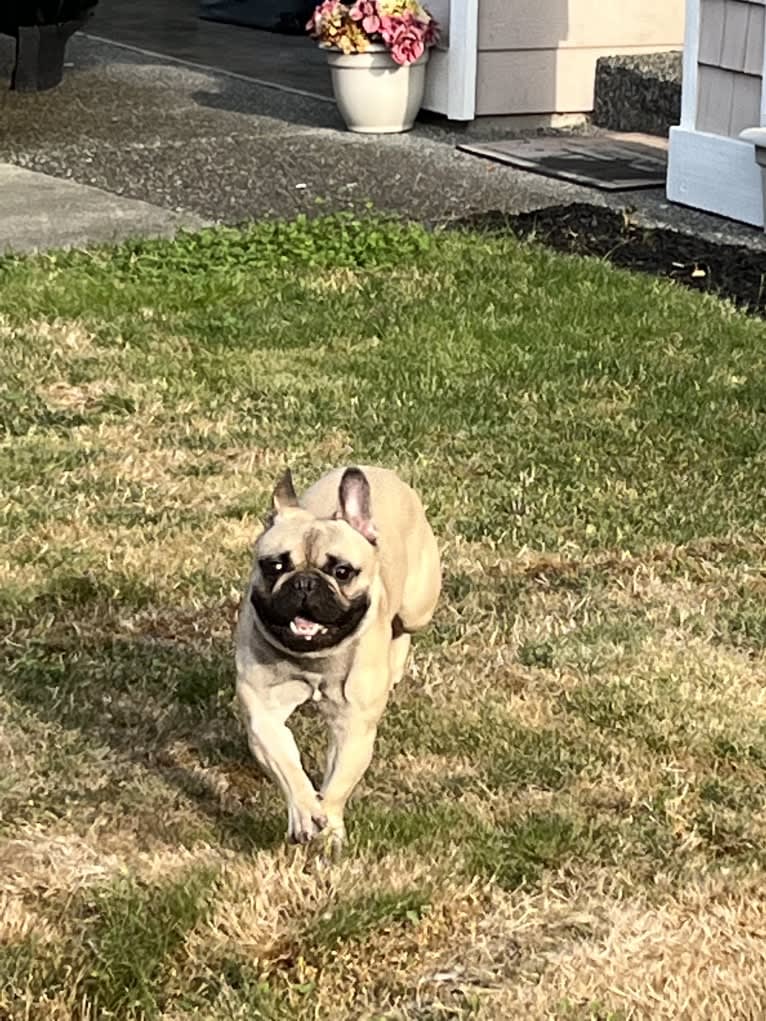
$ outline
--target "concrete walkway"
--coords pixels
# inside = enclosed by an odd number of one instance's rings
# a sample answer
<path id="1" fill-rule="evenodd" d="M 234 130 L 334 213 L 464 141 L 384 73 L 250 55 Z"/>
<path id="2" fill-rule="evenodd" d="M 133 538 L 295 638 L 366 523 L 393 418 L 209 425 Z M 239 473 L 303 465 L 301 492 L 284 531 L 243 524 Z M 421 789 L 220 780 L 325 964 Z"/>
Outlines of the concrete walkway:
<path id="1" fill-rule="evenodd" d="M 667 204 L 662 189 L 611 195 L 519 171 L 455 151 L 467 133 L 441 121 L 421 122 L 411 134 L 396 136 L 362 136 L 344 132 L 333 103 L 281 91 L 235 76 L 78 35 L 69 48 L 72 64 L 60 88 L 33 95 L 0 90 L 0 161 L 98 190 L 77 192 L 81 202 L 93 201 L 89 215 L 81 205 L 80 219 L 69 236 L 52 229 L 66 219 L 54 191 L 38 191 L 38 234 L 25 232 L 24 215 L 15 215 L 8 198 L 0 230 L 5 246 L 52 245 L 171 230 L 176 225 L 207 221 L 233 223 L 248 219 L 335 210 L 376 210 L 436 222 L 491 210 L 512 212 L 578 201 L 635 210 L 634 218 L 649 225 L 664 225 L 713 238 L 765 246 L 762 232 Z M 507 135 L 507 126 L 481 124 L 470 136 Z M 0 40 L 0 73 L 10 73 L 11 47 Z M 51 199 L 45 209 L 43 193 Z"/>
<path id="2" fill-rule="evenodd" d="M 88 34 L 105 40 L 135 46 L 146 52 L 156 52 L 197 64 L 245 75 L 254 79 L 276 83 L 287 89 L 332 98 L 332 91 L 324 55 L 306 34 L 289 35 L 201 19 L 199 0 L 100 0 L 88 27 Z"/>
<path id="3" fill-rule="evenodd" d="M 96 188 L 6 164 L 0 164 L 0 252 L 28 252 L 52 248 L 85 246 L 90 243 L 119 241 L 132 237 L 172 236 L 181 227 L 195 228 L 204 224 L 202 218 L 190 213 L 175 213 L 143 201 L 117 196 Z"/>

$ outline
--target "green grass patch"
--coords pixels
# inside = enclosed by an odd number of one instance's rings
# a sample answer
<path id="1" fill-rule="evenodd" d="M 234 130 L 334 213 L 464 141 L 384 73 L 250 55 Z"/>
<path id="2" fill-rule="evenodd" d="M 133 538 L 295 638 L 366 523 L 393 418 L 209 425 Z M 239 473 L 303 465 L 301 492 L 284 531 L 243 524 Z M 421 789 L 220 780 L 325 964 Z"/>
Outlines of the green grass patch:
<path id="1" fill-rule="evenodd" d="M 210 872 L 185 873 L 175 882 L 143 888 L 130 880 L 118 882 L 110 888 L 95 891 L 83 904 L 86 933 L 85 945 L 90 951 L 80 984 L 83 995 L 91 1002 L 98 1013 L 129 1017 L 155 1017 L 161 1008 L 163 978 L 188 933 L 204 916 L 209 907 L 214 877 Z"/>
<path id="2" fill-rule="evenodd" d="M 350 943 L 361 943 L 371 935 L 387 932 L 396 927 L 417 925 L 431 904 L 431 893 L 426 890 L 411 890 L 399 893 L 387 891 L 338 904 L 325 911 L 302 932 L 299 944 L 302 953 L 319 957 L 336 952 L 342 945 Z"/>
<path id="3" fill-rule="evenodd" d="M 213 893 L 214 873 L 200 869 L 186 871 L 178 880 L 157 884 L 141 884 L 128 877 L 94 889 L 67 906 L 68 939 L 60 946 L 39 943 L 33 937 L 0 949 L 0 988 L 8 1004 L 28 998 L 63 995 L 74 1010 L 83 1010 L 93 1019 L 121 1018 L 147 1021 L 159 1017 L 167 1002 L 165 986 L 173 973 L 174 962 L 189 932 L 205 917 Z"/>
<path id="4" fill-rule="evenodd" d="M 654 749 L 658 750 L 675 736 L 681 741 L 686 736 L 682 729 L 684 722 L 675 719 L 681 703 L 677 678 L 655 677 L 651 686 L 637 684 L 630 680 L 601 681 L 579 685 L 574 691 L 562 697 L 562 704 L 569 711 L 601 730 L 641 737 Z"/>
<path id="5" fill-rule="evenodd" d="M 545 869 L 558 869 L 566 863 L 606 860 L 613 842 L 608 831 L 555 812 L 533 812 L 508 821 L 501 821 L 493 829 L 486 828 L 480 840 L 474 840 L 469 865 L 477 872 L 493 878 L 505 889 L 513 889 L 523 883 L 534 884 Z"/>
<path id="6" fill-rule="evenodd" d="M 0 260 L 0 480 L 0 747 L 9 749 L 0 788 L 0 835 L 12 844 L 103 839 L 126 862 L 117 880 L 87 882 L 56 919 L 54 940 L 22 928 L 0 948 L 0 1015 L 42 1018 L 55 996 L 100 1018 L 259 1018 L 487 1016 L 486 989 L 472 987 L 468 928 L 453 936 L 467 949 L 458 979 L 424 980 L 455 970 L 441 925 L 440 881 L 462 889 L 489 945 L 512 945 L 520 960 L 496 979 L 504 990 L 537 967 L 534 949 L 500 926 L 497 904 L 554 882 L 612 918 L 615 898 L 681 896 L 685 884 L 761 869 L 764 737 L 761 681 L 766 628 L 762 602 L 766 325 L 712 298 L 501 236 L 439 233 L 401 222 L 343 216 L 207 230 L 167 240 Z M 350 854 L 365 855 L 370 872 L 352 890 L 278 849 L 286 822 L 280 792 L 258 774 L 233 705 L 232 619 L 255 533 L 280 469 L 289 463 L 300 489 L 333 464 L 389 464 L 422 493 L 444 551 L 444 593 L 433 625 L 414 641 L 415 668 L 391 698 L 372 767 L 349 811 Z M 143 882 L 138 862 L 179 849 L 192 860 L 208 845 L 224 849 L 234 868 L 252 872 L 254 904 L 268 916 L 269 973 L 252 949 L 261 934 L 242 933 L 250 958 L 219 942 L 185 953 L 220 890 L 204 867 Z M 377 967 L 374 984 L 344 1001 L 343 955 L 364 956 L 400 933 L 413 943 L 413 962 Z M 624 1004 L 615 990 L 640 987 L 630 974 L 567 1007 L 556 991 L 545 1016 L 617 1018 Z M 294 721 L 299 746 L 317 776 L 325 743 L 319 719 L 307 712 Z M 405 889 L 382 878 L 416 860 L 431 873 Z M 37 873 L 30 866 L 28 903 L 40 901 Z M 470 898 L 494 885 L 485 905 Z"/>
<path id="7" fill-rule="evenodd" d="M 247 275 L 260 271 L 294 267 L 330 269 L 388 267 L 411 261 L 429 250 L 432 237 L 422 228 L 395 220 L 379 221 L 361 219 L 353 214 L 341 213 L 312 219 L 301 215 L 290 221 L 266 221 L 235 227 L 222 226 L 183 233 L 173 242 L 152 239 L 128 241 L 117 248 L 107 246 L 41 255 L 34 261 L 51 274 L 66 271 L 99 273 L 105 269 L 119 280 L 147 282 L 181 274 L 185 277 L 217 274 L 228 277 L 233 273 Z M 30 260 L 6 255 L 0 262 L 0 270 L 11 279 L 28 267 Z"/>
<path id="8" fill-rule="evenodd" d="M 354 847 L 382 857 L 391 852 L 409 850 L 422 854 L 439 854 L 444 848 L 462 846 L 479 825 L 473 815 L 461 805 L 451 801 L 431 799 L 414 799 L 405 806 L 390 806 L 382 807 L 366 799 L 358 803 L 351 839 Z"/>
<path id="9" fill-rule="evenodd" d="M 237 273 L 206 270 L 228 262 L 212 258 L 202 241 L 152 242 L 110 253 L 59 255 L 7 264 L 3 304 L 18 323 L 26 316 L 80 317 L 91 325 L 100 348 L 123 377 L 145 384 L 148 398 L 161 385 L 171 417 L 174 404 L 189 401 L 205 414 L 234 410 L 236 420 L 227 430 L 236 443 L 294 443 L 293 460 L 305 469 L 299 450 L 332 432 L 352 435 L 355 457 L 420 465 L 438 521 L 447 517 L 465 538 L 501 540 L 553 548 L 571 541 L 590 547 L 618 544 L 636 549 L 670 535 L 679 542 L 710 532 L 753 528 L 758 518 L 757 465 L 762 452 L 757 361 L 763 325 L 734 315 L 722 305 L 589 262 L 554 256 L 507 239 L 425 235 L 417 228 L 359 222 L 351 228 L 319 220 L 282 228 L 261 225 L 241 235 L 224 233 L 215 244 L 231 245 Z M 295 254 L 304 243 L 324 252 L 322 267 L 358 266 L 361 289 L 331 287 L 317 268 L 310 293 L 296 283 L 294 265 L 312 266 Z M 273 272 L 261 275 L 239 258 L 236 238 L 260 252 L 261 231 L 274 239 L 263 257 Z M 11 375 L 12 392 L 26 393 L 40 358 L 34 349 Z M 369 266 L 355 249 L 377 250 L 379 237 L 387 255 Z M 56 434 L 71 427 L 52 421 L 43 428 Z M 169 340 L 181 333 L 194 341 L 185 347 Z M 181 272 L 187 257 L 194 271 Z"/>
<path id="10" fill-rule="evenodd" d="M 455 713 L 446 708 L 438 708 L 417 696 L 409 701 L 394 702 L 382 723 L 378 750 L 385 760 L 398 752 L 417 754 L 429 753 L 446 757 L 467 757 L 476 768 L 483 783 L 493 788 L 509 788 L 529 785 L 552 790 L 559 789 L 575 778 L 592 756 L 592 749 L 586 749 L 571 735 L 549 728 L 529 728 L 522 726 L 503 708 L 501 699 L 487 703 L 477 712 L 466 707 Z M 449 763 L 445 767 L 444 784 L 450 786 Z"/>

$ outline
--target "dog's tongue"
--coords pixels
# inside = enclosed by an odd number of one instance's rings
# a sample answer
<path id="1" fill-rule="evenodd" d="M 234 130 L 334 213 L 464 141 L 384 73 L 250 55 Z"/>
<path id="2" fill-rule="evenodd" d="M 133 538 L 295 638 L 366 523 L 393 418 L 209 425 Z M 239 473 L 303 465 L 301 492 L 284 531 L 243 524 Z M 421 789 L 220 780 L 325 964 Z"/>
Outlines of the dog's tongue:
<path id="1" fill-rule="evenodd" d="M 314 621 L 298 616 L 291 621 L 290 627 L 293 633 L 309 640 L 321 631 L 324 630 L 320 624 Z"/>

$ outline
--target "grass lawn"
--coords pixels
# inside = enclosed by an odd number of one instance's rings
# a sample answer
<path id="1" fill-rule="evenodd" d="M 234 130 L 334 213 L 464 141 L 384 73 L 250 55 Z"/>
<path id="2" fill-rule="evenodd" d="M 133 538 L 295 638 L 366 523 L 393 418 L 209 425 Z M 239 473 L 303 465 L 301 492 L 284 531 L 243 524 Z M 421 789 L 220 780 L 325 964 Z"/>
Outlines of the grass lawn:
<path id="1" fill-rule="evenodd" d="M 0 263 L 0 763 L 0 1019 L 268 1020 L 762 1018 L 766 1009 L 766 571 L 766 326 L 723 303 L 644 277 L 495 237 L 424 234 L 416 227 L 333 220 L 204 233 L 177 241 Z M 282 846 L 282 798 L 256 772 L 234 707 L 231 627 L 253 540 L 275 476 L 288 461 L 300 486 L 338 462 L 373 462 L 398 468 L 424 495 L 444 553 L 445 591 L 434 625 L 415 641 L 415 658 L 383 721 L 376 758 L 349 811 L 350 853 L 332 866 Z M 295 720 L 310 762 L 324 745 L 317 718 Z"/>

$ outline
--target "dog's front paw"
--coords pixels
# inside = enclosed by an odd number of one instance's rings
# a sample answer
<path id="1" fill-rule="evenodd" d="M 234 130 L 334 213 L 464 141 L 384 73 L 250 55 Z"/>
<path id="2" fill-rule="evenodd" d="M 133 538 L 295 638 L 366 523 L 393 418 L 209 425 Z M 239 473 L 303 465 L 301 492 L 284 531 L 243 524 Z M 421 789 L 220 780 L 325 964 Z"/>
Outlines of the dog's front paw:
<path id="1" fill-rule="evenodd" d="M 345 847 L 347 834 L 342 811 L 338 811 L 328 804 L 325 808 L 326 814 L 326 824 L 321 835 L 323 846 L 332 857 L 338 857 Z"/>
<path id="2" fill-rule="evenodd" d="M 301 805 L 294 804 L 290 806 L 287 838 L 290 843 L 297 844 L 307 844 L 321 834 L 327 826 L 327 818 L 318 799 L 313 804 Z"/>
<path id="3" fill-rule="evenodd" d="M 337 860 L 342 856 L 346 843 L 346 831 L 342 821 L 338 824 L 329 822 L 322 834 L 325 849 L 325 853 L 333 860 Z"/>

